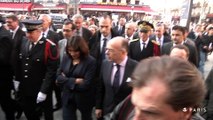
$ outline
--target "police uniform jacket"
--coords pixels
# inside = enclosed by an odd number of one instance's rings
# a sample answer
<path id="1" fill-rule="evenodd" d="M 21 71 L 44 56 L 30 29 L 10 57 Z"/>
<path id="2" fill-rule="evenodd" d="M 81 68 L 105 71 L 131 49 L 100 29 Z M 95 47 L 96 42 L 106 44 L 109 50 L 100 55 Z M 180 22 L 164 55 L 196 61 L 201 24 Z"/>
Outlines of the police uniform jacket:
<path id="1" fill-rule="evenodd" d="M 42 37 L 31 51 L 29 49 L 30 45 L 30 41 L 25 38 L 24 38 L 22 43 L 21 53 L 19 54 L 19 58 L 21 61 L 21 69 L 20 67 L 21 72 L 21 76 L 20 81 L 21 79 L 20 86 L 20 93 L 25 96 L 37 96 L 37 95 L 39 91 L 46 94 L 51 91 L 51 88 L 53 84 L 54 77 L 56 73 L 58 61 L 57 53 L 57 49 L 54 43 L 49 40 L 47 40 L 43 37 Z M 45 58 L 45 46 L 47 46 L 46 42 L 50 42 L 50 46 L 48 52 L 47 58 Z"/>

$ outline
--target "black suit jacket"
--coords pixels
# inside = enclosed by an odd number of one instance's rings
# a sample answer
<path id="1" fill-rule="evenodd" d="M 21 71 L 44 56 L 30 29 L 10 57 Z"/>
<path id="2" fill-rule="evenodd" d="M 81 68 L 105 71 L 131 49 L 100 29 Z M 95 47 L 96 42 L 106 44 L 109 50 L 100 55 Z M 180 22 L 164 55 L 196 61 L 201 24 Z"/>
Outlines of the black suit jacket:
<path id="1" fill-rule="evenodd" d="M 189 61 L 194 64 L 194 65 L 198 67 L 198 58 L 197 49 L 191 45 L 186 43 L 183 44 L 187 47 L 188 47 L 189 51 Z M 169 55 L 172 47 L 173 47 L 173 42 L 169 42 L 167 43 L 162 46 L 161 55 Z"/>
<path id="2" fill-rule="evenodd" d="M 154 50 L 153 52 L 154 48 L 154 45 L 151 41 L 150 39 L 146 47 L 147 48 L 145 48 L 141 51 L 140 45 L 140 41 L 138 40 L 136 41 L 134 41 L 129 44 L 129 57 L 137 61 L 143 60 L 143 59 L 154 56 Z"/>
<path id="3" fill-rule="evenodd" d="M 72 59 L 67 55 L 68 56 L 64 56 L 59 68 L 58 67 L 57 74 L 57 81 L 63 88 L 62 93 L 63 91 L 62 98 L 63 104 L 66 105 L 68 104 L 68 100 L 73 99 L 71 100 L 76 101 L 77 106 L 84 106 L 82 107 L 94 106 L 95 94 L 95 86 L 94 79 L 96 67 L 96 60 L 91 56 L 89 56 L 81 60 L 79 64 L 74 68 L 72 64 Z M 76 78 L 83 78 L 83 84 L 78 85 L 76 84 L 75 83 Z M 62 73 L 66 75 L 66 77 L 62 77 Z"/>
<path id="4" fill-rule="evenodd" d="M 129 58 L 128 59 L 125 68 L 123 79 L 121 84 L 117 92 L 115 93 L 114 94 L 113 89 L 111 83 L 111 74 L 113 66 L 113 62 L 106 60 L 103 61 L 100 76 L 98 83 L 96 93 L 97 91 L 96 100 L 96 109 L 103 109 L 104 114 L 106 114 L 112 111 L 118 103 L 122 101 L 127 96 L 131 93 L 132 88 L 129 86 L 127 81 L 128 77 L 130 77 L 134 69 L 137 64 L 137 62 Z"/>
<path id="5" fill-rule="evenodd" d="M 21 63 L 20 63 L 19 59 L 19 55 L 21 47 L 23 37 L 26 36 L 24 31 L 22 31 L 22 30 L 19 26 L 19 28 L 16 33 L 14 37 L 14 39 L 12 39 L 13 45 L 11 60 L 14 72 L 16 78 L 18 78 L 20 74 L 21 74 L 19 69 L 16 68 L 20 68 Z"/>
<path id="6" fill-rule="evenodd" d="M 47 35 L 46 38 L 52 41 L 56 44 L 58 44 L 58 42 L 60 39 L 59 40 L 59 35 L 55 32 L 51 30 L 49 30 Z"/>
<path id="7" fill-rule="evenodd" d="M 90 39 L 92 36 L 92 32 L 86 28 L 82 27 L 82 38 L 83 36 L 84 40 L 86 40 L 86 41 L 89 45 Z"/>
<path id="8" fill-rule="evenodd" d="M 164 37 L 163 42 L 163 44 L 170 42 L 171 42 L 171 39 L 167 38 L 169 37 L 164 36 L 163 39 Z M 156 35 L 154 35 L 154 36 L 149 39 L 152 40 L 158 41 L 156 39 Z"/>
<path id="9" fill-rule="evenodd" d="M 100 72 L 101 62 L 102 64 L 101 52 L 100 48 L 101 42 L 100 43 L 101 39 L 101 35 L 100 31 L 97 31 L 94 36 L 90 39 L 89 48 L 90 46 L 90 51 L 91 57 L 92 55 L 95 59 L 96 57 L 97 65 L 97 74 L 98 76 Z M 111 28 L 111 37 L 113 38 L 117 36 L 118 36 L 116 32 L 114 32 Z"/>
<path id="10" fill-rule="evenodd" d="M 55 76 L 58 64 L 57 50 L 56 46 L 50 43 L 50 48 L 48 53 L 47 62 L 45 62 L 45 48 L 47 40 L 43 37 L 38 42 L 35 46 L 31 51 L 29 50 L 30 42 L 30 41 L 25 38 L 23 39 L 21 49 L 21 53 L 19 54 L 19 58 L 21 61 L 21 66 L 19 69 L 21 72 L 21 78 L 19 78 L 20 82 L 20 94 L 24 96 L 27 96 L 36 97 L 39 91 L 46 94 L 51 93 L 52 89 L 52 86 L 55 79 Z"/>
<path id="11" fill-rule="evenodd" d="M 125 32 L 125 25 L 123 26 L 121 31 L 119 31 L 119 26 L 118 25 L 114 27 L 113 30 L 120 36 L 122 36 Z"/>
<path id="12" fill-rule="evenodd" d="M 12 44 L 10 35 L 9 31 L 7 31 L 2 25 L 0 28 L 0 90 L 3 92 L 7 92 L 3 90 L 7 89 L 11 89 L 12 87 L 12 79 L 13 75 L 12 74 L 12 70 L 10 62 L 10 60 L 12 49 Z"/>

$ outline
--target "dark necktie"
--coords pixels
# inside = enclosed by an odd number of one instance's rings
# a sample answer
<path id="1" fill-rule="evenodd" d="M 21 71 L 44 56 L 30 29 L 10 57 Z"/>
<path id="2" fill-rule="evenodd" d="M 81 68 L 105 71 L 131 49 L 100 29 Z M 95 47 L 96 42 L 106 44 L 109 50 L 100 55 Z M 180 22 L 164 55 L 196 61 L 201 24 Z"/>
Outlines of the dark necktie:
<path id="1" fill-rule="evenodd" d="M 122 34 L 122 26 L 120 26 L 119 30 L 119 34 Z"/>
<path id="2" fill-rule="evenodd" d="M 107 39 L 105 38 L 103 38 L 103 42 L 102 51 L 101 52 L 102 60 L 105 59 L 105 51 Z"/>
<path id="3" fill-rule="evenodd" d="M 32 42 L 31 41 L 30 51 L 32 51 L 32 50 L 35 46 L 36 45 Z"/>
<path id="4" fill-rule="evenodd" d="M 79 37 L 80 35 L 80 31 L 78 29 L 76 32 Z"/>
<path id="5" fill-rule="evenodd" d="M 44 31 L 42 34 L 42 37 L 46 38 L 45 35 Z"/>
<path id="6" fill-rule="evenodd" d="M 114 77 L 113 84 L 113 91 L 116 92 L 117 92 L 118 88 L 119 90 L 120 82 L 120 65 L 118 64 L 116 64 L 117 70 Z"/>
<path id="7" fill-rule="evenodd" d="M 12 38 L 13 40 L 14 38 L 15 33 L 13 32 L 11 32 Z"/>
<path id="8" fill-rule="evenodd" d="M 146 47 L 146 43 L 144 41 L 142 44 L 143 48 L 142 46 L 142 52 Z"/>

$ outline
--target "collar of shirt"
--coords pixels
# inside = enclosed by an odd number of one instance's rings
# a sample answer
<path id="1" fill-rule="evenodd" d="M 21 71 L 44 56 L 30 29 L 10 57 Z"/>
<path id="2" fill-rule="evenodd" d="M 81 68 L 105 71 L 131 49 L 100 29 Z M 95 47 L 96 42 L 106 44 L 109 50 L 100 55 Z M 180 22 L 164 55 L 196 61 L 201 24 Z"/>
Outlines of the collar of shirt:
<path id="1" fill-rule="evenodd" d="M 38 39 L 37 41 L 33 42 L 35 46 L 41 39 L 42 37 L 42 34 L 41 34 Z"/>
<path id="2" fill-rule="evenodd" d="M 185 40 L 184 39 L 181 43 L 181 45 L 183 45 Z M 173 43 L 173 47 L 174 46 L 178 44 Z"/>
<path id="3" fill-rule="evenodd" d="M 19 28 L 19 26 L 17 26 L 16 29 L 10 31 L 14 33 L 12 34 L 15 34 Z"/>
<path id="4" fill-rule="evenodd" d="M 126 35 L 125 34 L 125 38 L 129 39 L 128 38 L 130 39 L 128 40 L 132 40 L 133 39 L 133 35 L 129 37 Z"/>
<path id="5" fill-rule="evenodd" d="M 44 35 L 44 37 L 47 37 L 48 31 L 49 33 L 49 28 L 45 31 L 43 31 Z"/>
<path id="6" fill-rule="evenodd" d="M 158 42 L 160 42 L 160 45 L 162 45 L 164 37 L 165 36 L 161 36 L 161 38 L 160 38 L 156 36 L 157 43 Z M 161 40 L 159 40 L 159 39 L 160 39 Z"/>
<path id="7" fill-rule="evenodd" d="M 112 38 L 110 33 L 108 36 L 104 37 L 102 33 L 101 35 L 101 39 L 102 41 L 105 37 L 108 41 L 109 40 Z"/>
<path id="8" fill-rule="evenodd" d="M 144 43 L 147 44 L 144 46 L 147 46 L 149 41 L 149 37 L 145 42 L 141 39 L 140 42 L 141 46 L 143 42 Z"/>
<path id="9" fill-rule="evenodd" d="M 127 55 L 121 63 L 119 63 L 120 67 L 120 77 L 119 81 L 120 85 L 121 85 L 123 78 L 125 70 L 126 64 L 128 59 Z M 114 76 L 116 72 L 117 68 L 116 64 L 118 63 L 113 63 L 113 69 L 111 77 L 111 84 L 113 84 Z"/>

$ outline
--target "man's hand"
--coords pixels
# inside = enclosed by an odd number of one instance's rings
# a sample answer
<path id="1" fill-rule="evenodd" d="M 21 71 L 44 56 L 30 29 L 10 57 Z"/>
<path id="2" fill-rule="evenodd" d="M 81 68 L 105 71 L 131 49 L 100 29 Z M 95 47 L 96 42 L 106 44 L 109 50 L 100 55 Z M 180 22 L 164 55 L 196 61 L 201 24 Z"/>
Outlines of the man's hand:
<path id="1" fill-rule="evenodd" d="M 83 79 L 81 78 L 76 78 L 75 83 L 78 84 L 82 84 L 83 83 Z"/>
<path id="2" fill-rule="evenodd" d="M 37 103 L 38 103 L 42 102 L 46 100 L 47 95 L 41 92 L 39 92 L 37 96 Z"/>
<path id="3" fill-rule="evenodd" d="M 102 116 L 102 109 L 97 109 L 95 110 L 96 118 L 101 118 Z"/>

